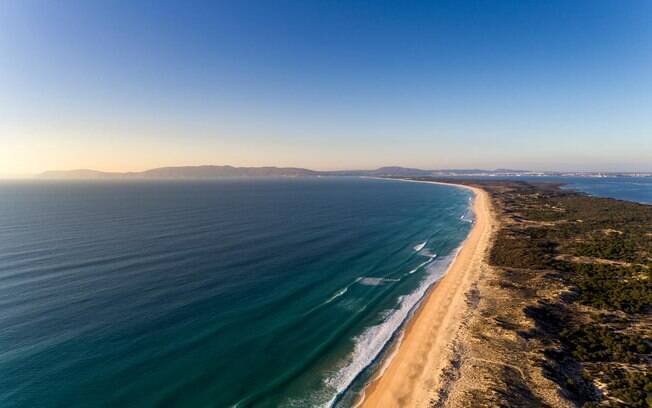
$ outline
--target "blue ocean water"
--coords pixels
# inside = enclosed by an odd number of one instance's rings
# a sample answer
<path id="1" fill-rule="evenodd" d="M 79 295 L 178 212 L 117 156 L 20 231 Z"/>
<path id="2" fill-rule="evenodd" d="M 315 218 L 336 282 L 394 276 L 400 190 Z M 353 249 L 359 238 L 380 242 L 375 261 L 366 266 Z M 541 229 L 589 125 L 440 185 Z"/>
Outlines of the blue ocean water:
<path id="1" fill-rule="evenodd" d="M 496 180 L 516 180 L 542 183 L 540 182 L 562 183 L 564 188 L 586 193 L 592 196 L 613 198 L 621 200 L 630 201 L 646 204 L 652 204 L 652 177 L 563 177 L 541 176 L 517 176 L 481 177 L 473 176 L 463 177 L 451 177 L 451 179 L 459 179 L 466 180 L 473 179 Z"/>
<path id="2" fill-rule="evenodd" d="M 621 200 L 632 201 L 647 204 L 652 204 L 652 177 L 618 177 L 588 178 L 567 178 L 563 180 L 568 184 L 564 187 L 587 193 L 594 196 L 615 198 Z"/>
<path id="3" fill-rule="evenodd" d="M 574 190 L 586 193 L 593 196 L 613 198 L 621 200 L 637 202 L 647 204 L 652 204 L 652 177 L 512 177 L 509 179 L 515 179 L 539 182 L 552 182 L 565 184 L 562 188 Z"/>
<path id="4" fill-rule="evenodd" d="M 240 179 L 206 182 L 0 182 L 0 407 L 181 407 L 349 405 L 379 358 L 431 284 L 441 276 L 470 228 L 468 211 L 471 195 L 467 190 L 438 185 L 349 178 L 295 179 Z"/>

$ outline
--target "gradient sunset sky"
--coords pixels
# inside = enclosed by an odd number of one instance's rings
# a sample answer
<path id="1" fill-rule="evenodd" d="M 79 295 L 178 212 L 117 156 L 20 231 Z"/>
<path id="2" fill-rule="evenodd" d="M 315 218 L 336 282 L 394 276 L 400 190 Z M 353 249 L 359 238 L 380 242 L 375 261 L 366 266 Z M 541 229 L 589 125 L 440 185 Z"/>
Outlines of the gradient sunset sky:
<path id="1" fill-rule="evenodd" d="M 430 168 L 520 168 L 540 170 L 593 170 L 652 171 L 652 1 L 426 1 L 422 2 L 292 1 L 213 1 L 209 2 L 57 1 L 3 0 L 0 4 L 0 176 L 32 174 L 47 170 L 86 168 L 111 171 L 140 170 L 159 166 L 209 164 L 298 166 L 319 169 L 354 169 L 396 165 Z"/>

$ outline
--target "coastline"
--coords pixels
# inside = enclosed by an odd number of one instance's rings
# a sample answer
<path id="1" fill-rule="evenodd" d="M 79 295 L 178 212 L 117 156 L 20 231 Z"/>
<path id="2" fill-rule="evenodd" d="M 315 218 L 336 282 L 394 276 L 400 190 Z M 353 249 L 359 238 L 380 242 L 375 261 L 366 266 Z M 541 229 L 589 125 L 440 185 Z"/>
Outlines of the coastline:
<path id="1" fill-rule="evenodd" d="M 402 339 L 381 373 L 366 386 L 356 406 L 367 407 L 390 406 L 428 406 L 436 397 L 443 385 L 441 375 L 448 364 L 453 354 L 453 344 L 457 333 L 463 322 L 468 306 L 468 295 L 480 277 L 481 270 L 485 265 L 484 259 L 491 240 L 491 234 L 495 221 L 491 212 L 490 200 L 487 192 L 479 188 L 460 184 L 410 180 L 404 179 L 400 181 L 433 183 L 469 189 L 474 192 L 473 208 L 475 219 L 474 225 L 444 277 L 434 284 L 416 312 L 407 324 Z"/>

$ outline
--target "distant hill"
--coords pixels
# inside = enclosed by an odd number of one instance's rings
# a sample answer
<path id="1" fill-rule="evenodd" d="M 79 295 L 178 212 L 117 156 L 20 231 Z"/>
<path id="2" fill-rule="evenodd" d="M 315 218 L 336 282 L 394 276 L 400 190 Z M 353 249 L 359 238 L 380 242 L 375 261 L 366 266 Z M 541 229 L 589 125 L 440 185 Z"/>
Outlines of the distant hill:
<path id="1" fill-rule="evenodd" d="M 383 167 L 373 170 L 316 171 L 304 168 L 284 167 L 243 167 L 208 165 L 196 166 L 164 167 L 138 172 L 106 172 L 84 169 L 65 171 L 47 171 L 37 177 L 44 179 L 87 179 L 91 180 L 100 179 L 210 179 L 226 177 L 288 177 L 311 176 L 424 176 L 450 174 L 452 171 L 432 170 L 427 170 L 394 166 Z M 454 174 L 485 174 L 492 171 L 476 170 L 454 170 Z"/>
<path id="2" fill-rule="evenodd" d="M 165 167 L 145 171 L 140 173 L 135 173 L 137 176 L 145 178 L 200 178 L 238 177 L 245 176 L 261 177 L 278 176 L 315 176 L 319 174 L 318 172 L 302 168 L 257 167 L 210 166 L 210 165 L 204 166 Z"/>
<path id="3" fill-rule="evenodd" d="M 65 171 L 48 171 L 36 176 L 42 179 L 68 179 L 87 180 L 110 179 L 213 179 L 225 177 L 294 177 L 317 176 L 367 176 L 371 177 L 392 176 L 416 177 L 425 176 L 512 176 L 519 175 L 542 176 L 564 176 L 587 177 L 616 176 L 651 176 L 647 173 L 572 173 L 550 172 L 534 172 L 526 170 L 498 169 L 493 170 L 473 169 L 450 169 L 428 170 L 395 166 L 387 166 L 372 170 L 317 171 L 303 168 L 287 167 L 243 167 L 212 165 L 196 166 L 162 167 L 139 172 L 105 172 L 88 169 L 81 169 Z"/>
<path id="4" fill-rule="evenodd" d="M 301 168 L 257 167 L 247 167 L 217 166 L 207 165 L 202 166 L 163 167 L 139 172 L 128 172 L 124 173 L 116 172 L 104 172 L 86 169 L 65 171 L 48 171 L 41 174 L 37 177 L 45 179 L 154 179 L 209 179 L 225 177 L 242 177 L 246 176 L 261 177 L 279 177 L 316 176 L 320 174 L 319 172 Z"/>

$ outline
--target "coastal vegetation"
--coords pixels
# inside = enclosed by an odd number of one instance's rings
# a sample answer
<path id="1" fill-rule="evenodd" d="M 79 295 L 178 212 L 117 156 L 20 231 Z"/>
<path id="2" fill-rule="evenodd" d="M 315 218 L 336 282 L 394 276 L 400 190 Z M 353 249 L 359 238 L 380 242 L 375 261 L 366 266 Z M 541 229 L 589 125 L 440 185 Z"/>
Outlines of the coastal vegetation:
<path id="1" fill-rule="evenodd" d="M 509 192 L 502 191 L 509 199 L 495 198 L 503 212 L 504 226 L 497 235 L 490 259 L 494 265 L 506 268 L 525 268 L 534 272 L 545 271 L 548 280 L 559 280 L 563 285 L 557 297 L 530 307 L 530 316 L 540 320 L 536 335 L 543 336 L 548 345 L 543 352 L 549 360 L 556 359 L 555 364 L 548 364 L 549 375 L 557 381 L 571 399 L 587 406 L 652 406 L 652 377 L 650 370 L 652 345 L 650 341 L 652 294 L 652 207 L 610 199 L 597 198 L 562 190 L 558 186 L 521 183 L 510 183 Z M 569 370 L 572 366 L 580 367 L 577 371 Z"/>
<path id="2" fill-rule="evenodd" d="M 544 354 L 556 357 L 558 365 L 550 364 L 550 373 L 573 401 L 589 406 L 652 406 L 652 376 L 650 372 L 650 309 L 652 302 L 652 207 L 610 199 L 596 198 L 561 190 L 558 186 L 511 183 L 509 190 L 500 192 L 505 198 L 495 197 L 506 221 L 498 234 L 491 255 L 493 265 L 509 268 L 524 268 L 534 271 L 546 271 L 549 280 L 559 279 L 565 287 L 551 301 L 531 307 L 530 316 L 541 319 L 552 318 L 556 320 L 540 322 L 539 327 L 548 327 L 555 330 L 539 330 L 536 334 L 549 341 Z M 580 367 L 578 371 L 569 370 L 574 366 Z M 538 308 L 540 313 L 532 313 Z"/>
<path id="3" fill-rule="evenodd" d="M 559 396 L 572 405 L 586 407 L 652 407 L 652 206 L 604 198 L 597 198 L 562 189 L 558 184 L 478 180 L 463 182 L 483 188 L 490 193 L 500 225 L 488 258 L 496 277 L 484 294 L 487 305 L 480 313 L 484 327 L 476 335 L 477 339 L 490 344 L 497 353 L 492 362 L 517 369 L 519 375 L 495 373 L 498 378 L 487 380 L 489 393 L 472 395 L 483 406 L 543 406 L 556 405 L 544 401 L 545 387 L 537 377 L 539 371 L 546 380 L 557 384 Z"/>

